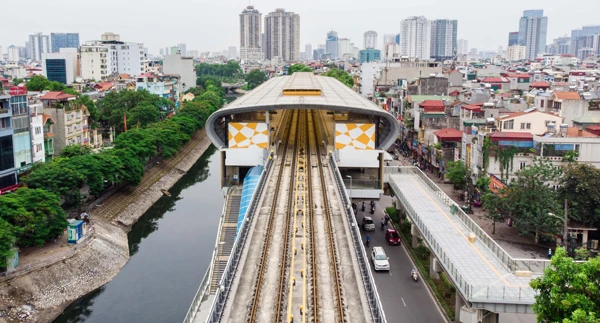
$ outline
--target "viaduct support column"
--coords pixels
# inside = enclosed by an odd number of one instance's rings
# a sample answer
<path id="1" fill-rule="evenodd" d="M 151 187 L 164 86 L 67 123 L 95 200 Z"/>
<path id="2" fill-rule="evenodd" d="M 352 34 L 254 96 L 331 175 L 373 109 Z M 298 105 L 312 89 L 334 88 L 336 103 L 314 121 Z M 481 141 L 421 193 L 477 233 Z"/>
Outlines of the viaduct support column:
<path id="1" fill-rule="evenodd" d="M 438 259 L 432 254 L 430 254 L 430 272 L 429 274 L 432 279 L 440 279 L 439 273 L 443 270 L 440 263 Z"/>
<path id="2" fill-rule="evenodd" d="M 413 224 L 411 224 L 412 245 L 412 247 L 413 249 L 419 247 L 419 242 L 418 240 L 421 236 L 417 227 Z"/>

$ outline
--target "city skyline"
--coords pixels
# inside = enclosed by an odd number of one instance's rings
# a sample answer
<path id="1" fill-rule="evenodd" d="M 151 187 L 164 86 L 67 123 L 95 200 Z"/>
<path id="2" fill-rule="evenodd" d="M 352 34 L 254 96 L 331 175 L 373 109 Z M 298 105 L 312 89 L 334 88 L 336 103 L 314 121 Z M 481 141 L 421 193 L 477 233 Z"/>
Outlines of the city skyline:
<path id="1" fill-rule="evenodd" d="M 263 14 L 282 8 L 300 15 L 303 21 L 300 33 L 300 44 L 312 44 L 314 48 L 324 43 L 327 31 L 335 29 L 340 37 L 348 38 L 359 45 L 366 30 L 375 30 L 379 35 L 399 33 L 400 21 L 410 16 L 425 16 L 428 20 L 443 19 L 459 20 L 460 27 L 458 37 L 469 41 L 470 46 L 482 50 L 496 50 L 498 46 L 506 47 L 509 32 L 517 30 L 519 20 L 524 10 L 542 9 L 549 19 L 547 43 L 551 43 L 553 39 L 568 35 L 575 29 L 600 23 L 594 16 L 595 9 L 589 7 L 579 8 L 556 1 L 530 1 L 525 4 L 510 0 L 502 6 L 483 5 L 470 0 L 462 6 L 456 7 L 438 0 L 428 0 L 417 3 L 401 3 L 386 1 L 370 8 L 346 8 L 339 12 L 340 1 L 320 3 L 310 1 L 302 2 L 265 0 L 251 4 Z M 30 5 L 38 10 L 31 10 L 27 16 L 10 15 L 6 21 L 9 25 L 27 26 L 4 36 L 0 44 L 5 49 L 11 45 L 24 46 L 30 34 L 40 31 L 45 34 L 67 32 L 80 33 L 80 41 L 97 40 L 103 32 L 110 31 L 121 34 L 123 39 L 144 44 L 152 54 L 157 55 L 164 44 L 185 42 L 188 47 L 202 52 L 222 50 L 234 45 L 239 46 L 239 15 L 249 2 L 218 3 L 203 1 L 191 4 L 186 2 L 186 10 L 160 11 L 163 21 L 178 21 L 165 29 L 156 28 L 153 32 L 147 32 L 156 26 L 156 20 L 131 20 L 131 12 L 136 12 L 136 17 L 155 13 L 152 8 L 159 8 L 161 4 L 152 5 L 152 0 L 143 9 L 132 3 L 107 0 L 105 8 L 95 9 L 96 14 L 104 16 L 101 26 L 93 19 L 89 19 L 90 9 L 73 0 L 49 3 L 41 0 L 32 0 Z M 494 9 L 496 25 L 482 33 L 482 26 L 489 26 L 489 9 Z M 52 12 L 63 13 L 65 8 L 70 8 L 64 19 L 50 19 L 57 16 Z M 212 30 L 219 30 L 219 37 L 211 37 Z M 362 24 L 356 24 L 354 19 L 361 19 Z M 332 14 L 338 15 L 335 20 L 330 19 Z M 322 21 L 336 21 L 326 25 Z M 111 15 L 102 15 L 109 10 Z M 398 15 L 398 9 L 403 13 Z"/>

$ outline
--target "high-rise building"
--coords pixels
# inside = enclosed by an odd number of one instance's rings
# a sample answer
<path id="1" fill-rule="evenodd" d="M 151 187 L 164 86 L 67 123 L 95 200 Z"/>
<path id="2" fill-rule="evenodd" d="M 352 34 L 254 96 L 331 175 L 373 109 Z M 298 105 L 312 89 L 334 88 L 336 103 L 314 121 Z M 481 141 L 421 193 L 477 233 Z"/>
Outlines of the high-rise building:
<path id="1" fill-rule="evenodd" d="M 177 45 L 177 47 L 182 56 L 187 56 L 187 47 L 185 43 L 181 43 Z"/>
<path id="2" fill-rule="evenodd" d="M 60 48 L 79 48 L 80 43 L 79 42 L 79 33 L 51 33 L 50 37 L 52 50 L 52 53 L 58 53 L 60 50 Z"/>
<path id="3" fill-rule="evenodd" d="M 234 59 L 238 57 L 237 47 L 235 46 L 229 46 L 228 51 L 228 55 L 227 55 L 229 59 Z"/>
<path id="4" fill-rule="evenodd" d="M 159 55 L 162 56 L 164 55 L 164 48 L 160 48 L 159 51 Z"/>
<path id="5" fill-rule="evenodd" d="M 376 49 L 377 47 L 377 39 L 378 35 L 377 32 L 371 30 L 366 32 L 365 32 L 363 36 L 363 49 L 372 48 Z"/>
<path id="6" fill-rule="evenodd" d="M 348 54 L 352 56 L 352 48 L 351 44 L 350 39 L 346 38 L 339 38 L 338 41 L 338 49 L 337 58 L 342 59 L 345 54 Z"/>
<path id="7" fill-rule="evenodd" d="M 50 44 L 48 35 L 44 35 L 40 32 L 34 34 L 29 36 L 29 50 L 28 48 L 29 58 L 40 62 L 42 58 L 42 54 L 50 52 Z"/>
<path id="8" fill-rule="evenodd" d="M 77 76 L 79 75 L 79 68 L 78 49 L 74 48 L 61 48 L 59 53 L 52 53 L 44 54 L 42 60 L 42 74 L 50 81 L 56 81 L 63 84 L 72 84 Z"/>
<path id="9" fill-rule="evenodd" d="M 395 37 L 395 41 L 399 46 L 401 43 L 401 34 L 399 33 L 398 34 L 397 33 Z"/>
<path id="10" fill-rule="evenodd" d="M 458 24 L 457 20 L 438 19 L 431 21 L 431 34 L 430 57 L 440 61 L 452 59 L 456 53 L 457 49 L 457 28 Z"/>
<path id="11" fill-rule="evenodd" d="M 431 53 L 430 49 L 431 43 L 431 24 L 425 17 L 421 16 L 420 17 L 414 16 L 401 21 L 401 37 L 402 41 L 401 46 L 401 54 L 412 58 L 429 59 Z"/>
<path id="12" fill-rule="evenodd" d="M 329 54 L 331 59 L 337 59 L 338 57 L 338 33 L 332 30 L 331 31 L 327 33 L 327 37 L 325 46 L 325 54 Z"/>
<path id="13" fill-rule="evenodd" d="M 384 34 L 383 39 L 383 43 L 384 45 L 390 43 L 396 43 L 396 35 L 394 34 Z"/>
<path id="14" fill-rule="evenodd" d="M 552 55 L 555 55 L 570 54 L 571 38 L 566 36 L 564 37 L 560 37 L 556 39 L 553 40 L 553 43 L 547 46 L 546 52 Z"/>
<path id="15" fill-rule="evenodd" d="M 589 26 L 583 26 L 582 29 L 572 30 L 571 36 L 570 53 L 580 59 L 584 59 L 588 54 L 592 54 L 594 52 L 594 48 L 596 48 L 595 54 L 599 54 L 600 52 L 599 45 L 597 39 L 600 34 L 600 25 L 593 25 Z"/>
<path id="16" fill-rule="evenodd" d="M 526 59 L 533 59 L 537 57 L 537 55 L 545 52 L 548 23 L 548 18 L 543 15 L 543 10 L 525 10 L 523 13 L 523 17 L 520 17 L 518 41 L 520 46 L 526 46 Z"/>
<path id="17" fill-rule="evenodd" d="M 101 35 L 101 40 L 104 41 L 120 41 L 120 36 L 121 35 L 110 32 L 106 32 Z"/>
<path id="18" fill-rule="evenodd" d="M 463 39 L 459 39 L 458 41 L 458 45 L 457 52 L 458 50 L 458 55 L 464 55 L 468 54 L 468 40 Z"/>
<path id="19" fill-rule="evenodd" d="M 308 60 L 312 60 L 313 58 L 313 54 L 312 45 L 310 44 L 306 44 L 305 47 L 305 59 Z"/>
<path id="20" fill-rule="evenodd" d="M 240 15 L 240 58 L 242 62 L 255 62 L 262 59 L 263 48 L 263 43 L 261 31 L 262 31 L 262 14 L 252 6 L 247 6 Z"/>
<path id="21" fill-rule="evenodd" d="M 519 41 L 519 33 L 518 31 L 516 32 L 509 32 L 509 36 L 508 45 L 509 47 L 514 45 L 518 45 Z"/>
<path id="22" fill-rule="evenodd" d="M 18 62 L 20 59 L 20 47 L 19 47 L 12 45 L 7 48 L 7 61 L 12 62 Z"/>
<path id="23" fill-rule="evenodd" d="M 279 8 L 275 11 L 270 13 L 265 17 L 266 58 L 270 60 L 276 56 L 286 62 L 298 61 L 300 50 L 300 16 L 292 12 L 286 12 L 283 8 Z"/>
<path id="24" fill-rule="evenodd" d="M 526 55 L 526 46 L 514 45 L 507 48 L 507 52 L 506 59 L 509 61 L 517 61 L 524 60 Z"/>
<path id="25" fill-rule="evenodd" d="M 477 55 L 478 53 L 478 52 L 477 48 L 471 48 L 470 53 L 470 55 Z"/>
<path id="26" fill-rule="evenodd" d="M 360 63 L 376 62 L 380 61 L 381 57 L 381 51 L 377 49 L 372 48 L 368 48 L 366 49 L 360 50 Z"/>

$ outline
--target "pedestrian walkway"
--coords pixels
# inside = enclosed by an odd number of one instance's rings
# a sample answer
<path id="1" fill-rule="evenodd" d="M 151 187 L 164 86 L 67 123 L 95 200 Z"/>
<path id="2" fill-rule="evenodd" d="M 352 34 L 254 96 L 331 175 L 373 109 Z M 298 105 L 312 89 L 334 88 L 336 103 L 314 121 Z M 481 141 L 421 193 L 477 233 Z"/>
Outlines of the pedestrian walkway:
<path id="1" fill-rule="evenodd" d="M 507 303 L 529 305 L 534 302 L 534 292 L 529 286 L 529 282 L 541 269 L 530 264 L 535 260 L 523 260 L 513 259 L 506 253 L 466 215 L 461 217 L 455 203 L 415 167 L 397 168 L 399 173 L 388 175 L 389 183 L 414 224 L 434 254 L 465 299 L 471 302 L 477 302 L 507 304 Z M 476 238 L 475 242 L 469 242 L 469 234 L 474 234 Z M 526 268 L 535 272 L 524 272 Z"/>
<path id="2" fill-rule="evenodd" d="M 226 213 L 222 223 L 218 246 L 216 252 L 214 259 L 210 290 L 211 295 L 215 293 L 227 264 L 235 239 L 237 228 L 242 192 L 242 187 L 237 187 L 229 194 Z"/>

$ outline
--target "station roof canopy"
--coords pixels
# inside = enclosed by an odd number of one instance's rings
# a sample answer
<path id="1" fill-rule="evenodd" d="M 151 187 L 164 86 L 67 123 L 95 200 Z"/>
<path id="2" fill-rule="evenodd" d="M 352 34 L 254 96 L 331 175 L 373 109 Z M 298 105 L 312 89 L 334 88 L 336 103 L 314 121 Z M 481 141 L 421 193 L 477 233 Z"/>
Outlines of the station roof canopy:
<path id="1" fill-rule="evenodd" d="M 207 121 L 207 134 L 214 145 L 223 148 L 227 147 L 227 129 L 223 128 L 223 119 L 229 116 L 249 112 L 294 109 L 309 109 L 342 112 L 350 112 L 369 116 L 374 123 L 379 119 L 383 127 L 379 129 L 380 139 L 377 148 L 385 150 L 392 145 L 399 133 L 399 126 L 397 120 L 390 114 L 372 102 L 361 96 L 346 85 L 331 77 L 317 76 L 309 72 L 297 72 L 290 76 L 274 77 L 253 90 L 212 114 Z"/>

